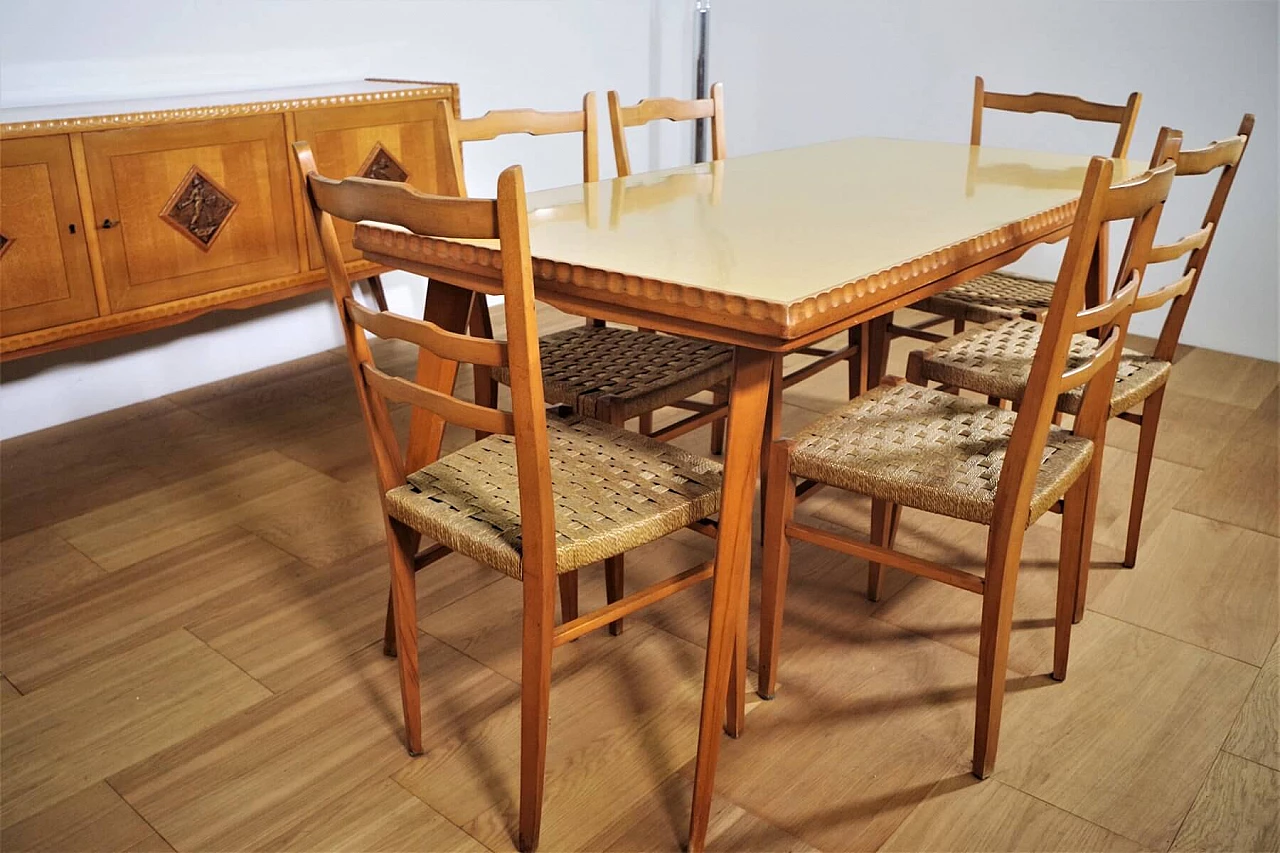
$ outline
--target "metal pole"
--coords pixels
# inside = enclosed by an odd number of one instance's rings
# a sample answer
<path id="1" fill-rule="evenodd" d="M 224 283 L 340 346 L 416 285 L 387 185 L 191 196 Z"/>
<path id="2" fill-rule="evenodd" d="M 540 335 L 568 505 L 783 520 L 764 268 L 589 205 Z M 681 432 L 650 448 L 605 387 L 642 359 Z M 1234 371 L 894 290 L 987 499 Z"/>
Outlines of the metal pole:
<path id="1" fill-rule="evenodd" d="M 694 98 L 705 99 L 708 95 L 707 69 L 708 53 L 710 0 L 697 0 L 695 9 L 696 25 L 695 87 Z M 695 120 L 693 158 L 695 163 L 705 162 L 707 158 L 706 149 L 706 119 Z"/>

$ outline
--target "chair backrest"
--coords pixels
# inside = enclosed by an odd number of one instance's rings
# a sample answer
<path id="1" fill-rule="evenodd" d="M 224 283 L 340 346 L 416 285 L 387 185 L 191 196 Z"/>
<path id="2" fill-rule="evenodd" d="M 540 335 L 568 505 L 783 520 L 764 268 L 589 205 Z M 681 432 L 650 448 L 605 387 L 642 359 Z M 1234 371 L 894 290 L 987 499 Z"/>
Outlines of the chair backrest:
<path id="1" fill-rule="evenodd" d="M 995 520 L 1007 530 L 1027 522 L 1030 502 L 1059 395 L 1084 385 L 1083 397 L 1072 431 L 1098 443 L 1103 435 L 1123 342 L 1163 206 L 1174 177 L 1175 164 L 1170 160 L 1132 180 L 1111 187 L 1114 165 L 1111 159 L 1094 157 L 1089 164 L 1079 204 L 1031 368 L 1026 390 L 1021 400 L 997 490 Z M 1085 308 L 1086 283 L 1105 224 L 1119 220 L 1133 221 L 1112 294 L 1096 306 Z M 1087 358 L 1068 360 L 1073 335 L 1097 330 L 1100 341 Z M 1167 157 L 1175 153 L 1181 137 L 1171 137 L 1165 149 Z"/>
<path id="2" fill-rule="evenodd" d="M 1124 104 L 1114 105 L 1088 101 L 1076 96 L 1038 92 L 1029 94 L 1011 94 L 986 91 L 983 77 L 976 76 L 975 83 L 970 145 L 981 145 L 983 109 L 1024 113 L 1046 112 L 1068 116 L 1077 120 L 1118 124 L 1117 137 L 1111 153 L 1111 157 L 1126 157 L 1141 101 L 1141 94 L 1133 91 Z"/>
<path id="3" fill-rule="evenodd" d="M 595 92 L 589 92 L 584 96 L 582 110 L 554 111 L 541 111 L 530 109 L 514 109 L 489 111 L 478 117 L 463 119 L 455 118 L 447 102 L 442 99 L 437 106 L 437 119 L 441 127 L 445 128 L 456 184 L 456 195 L 467 196 L 462 160 L 462 143 L 492 140 L 502 136 L 521 134 L 540 136 L 582 133 L 583 157 L 583 182 L 599 181 L 598 148 L 598 124 Z"/>
<path id="4" fill-rule="evenodd" d="M 536 327 L 524 184 L 520 166 L 508 167 L 498 178 L 496 199 L 468 199 L 419 193 L 407 184 L 353 177 L 338 181 L 320 175 L 307 142 L 299 141 L 293 146 L 320 239 L 327 272 L 382 491 L 405 484 L 406 464 L 390 420 L 387 400 L 399 401 L 431 412 L 448 422 L 478 431 L 515 436 L 524 554 L 554 561 L 554 533 L 545 406 Z M 419 235 L 463 239 L 498 239 L 502 265 L 503 291 L 508 340 L 502 342 L 451 332 L 430 321 L 366 307 L 355 300 L 343 264 L 333 218 L 354 222 L 369 220 L 401 226 Z M 365 332 L 380 338 L 404 340 L 447 360 L 511 369 L 512 408 L 510 412 L 461 400 L 448 393 L 382 372 L 375 362 Z"/>
<path id="5" fill-rule="evenodd" d="M 632 174 L 625 133 L 626 128 L 644 125 L 656 120 L 682 121 L 710 119 L 712 159 L 717 161 L 725 158 L 725 143 L 723 93 L 723 84 L 717 82 L 711 86 L 709 98 L 685 100 L 671 98 L 648 98 L 630 106 L 622 106 L 617 91 L 609 90 L 607 96 L 616 168 L 619 178 Z"/>
<path id="6" fill-rule="evenodd" d="M 1217 181 L 1199 230 L 1172 243 L 1152 247 L 1149 264 L 1172 262 L 1188 255 L 1182 274 L 1173 282 L 1153 291 L 1139 294 L 1134 307 L 1135 313 L 1157 309 L 1172 301 L 1154 352 L 1155 357 L 1168 361 L 1172 360 L 1185 320 L 1239 165 L 1252 133 L 1255 116 L 1247 114 L 1243 117 L 1236 135 L 1201 148 L 1179 150 L 1176 155 L 1176 176 L 1206 175 L 1218 170 Z M 1175 132 L 1166 127 L 1161 130 L 1152 164 L 1162 155 L 1161 145 Z"/>

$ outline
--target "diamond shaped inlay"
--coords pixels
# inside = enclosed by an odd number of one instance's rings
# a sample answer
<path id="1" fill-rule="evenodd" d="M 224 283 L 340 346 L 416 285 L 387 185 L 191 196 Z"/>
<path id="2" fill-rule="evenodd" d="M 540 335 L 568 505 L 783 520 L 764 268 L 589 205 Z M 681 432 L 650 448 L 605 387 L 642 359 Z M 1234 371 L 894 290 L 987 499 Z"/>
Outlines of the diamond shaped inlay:
<path id="1" fill-rule="evenodd" d="M 161 218 L 189 239 L 202 250 L 208 251 L 213 242 L 222 231 L 238 203 L 231 195 L 198 167 L 193 166 L 180 183 L 160 214 Z"/>
<path id="2" fill-rule="evenodd" d="M 379 141 L 374 147 L 365 161 L 358 174 L 366 178 L 396 182 L 405 182 L 408 178 L 408 173 L 404 168 L 387 150 Z"/>
<path id="3" fill-rule="evenodd" d="M 13 242 L 14 241 L 0 232 L 0 256 L 1 258 Z"/>

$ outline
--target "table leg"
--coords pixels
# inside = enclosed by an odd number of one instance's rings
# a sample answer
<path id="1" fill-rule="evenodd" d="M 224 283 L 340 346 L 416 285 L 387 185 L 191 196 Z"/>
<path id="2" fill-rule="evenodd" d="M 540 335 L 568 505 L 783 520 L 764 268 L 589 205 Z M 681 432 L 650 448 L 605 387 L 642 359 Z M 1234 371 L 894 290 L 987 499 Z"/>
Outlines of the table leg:
<path id="1" fill-rule="evenodd" d="M 735 350 L 733 383 L 731 387 L 722 499 L 713 588 L 690 827 L 689 851 L 698 853 L 704 849 L 713 790 L 714 777 L 725 713 L 729 675 L 741 611 L 742 584 L 747 583 L 751 550 L 751 525 L 761 442 L 768 403 L 773 357 L 768 353 L 741 347 Z"/>
<path id="2" fill-rule="evenodd" d="M 433 278 L 428 284 L 423 317 L 449 331 L 464 333 L 471 307 L 472 291 Z M 446 424 L 442 418 L 425 409 L 413 407 L 406 461 L 406 471 L 412 472 L 436 460 L 439 456 Z M 445 393 L 452 393 L 458 369 L 458 363 L 440 357 L 425 348 L 419 352 L 416 380 L 418 384 Z"/>

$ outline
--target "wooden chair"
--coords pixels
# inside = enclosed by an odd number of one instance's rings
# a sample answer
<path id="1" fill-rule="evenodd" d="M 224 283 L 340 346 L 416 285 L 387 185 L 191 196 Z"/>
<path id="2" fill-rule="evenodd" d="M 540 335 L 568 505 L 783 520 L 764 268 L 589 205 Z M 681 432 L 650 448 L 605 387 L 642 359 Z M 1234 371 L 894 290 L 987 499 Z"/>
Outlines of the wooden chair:
<path id="1" fill-rule="evenodd" d="M 520 167 L 510 167 L 499 176 L 496 201 L 425 195 L 406 185 L 352 178 L 336 182 L 319 175 L 306 142 L 297 142 L 295 149 L 321 239 L 324 257 L 375 465 L 384 513 L 393 584 L 394 620 L 408 752 L 419 756 L 423 752 L 418 667 L 415 572 L 455 550 L 520 581 L 524 585 L 519 849 L 534 850 L 539 836 L 544 776 L 552 649 L 713 575 L 710 561 L 617 601 L 593 613 L 554 627 L 555 578 L 655 540 L 689 525 L 705 533 L 714 528 L 703 520 L 719 509 L 721 466 L 675 447 L 586 417 L 549 417 L 546 411 L 535 319 L 525 195 Z M 500 243 L 507 342 L 448 332 L 434 323 L 360 305 L 351 295 L 333 226 L 333 218 L 390 222 L 420 234 L 467 239 L 496 239 Z M 407 341 L 442 358 L 511 370 L 512 412 L 458 399 L 435 388 L 386 374 L 375 363 L 365 333 Z M 392 427 L 387 400 L 423 408 L 448 421 L 489 436 L 411 472 Z M 423 535 L 439 544 L 418 552 Z"/>
<path id="2" fill-rule="evenodd" d="M 1228 195 L 1253 128 L 1254 117 L 1246 113 L 1235 136 L 1199 149 L 1168 152 L 1167 147 L 1177 132 L 1163 127 L 1152 160 L 1153 166 L 1168 155 L 1177 161 L 1177 176 L 1202 175 L 1218 171 L 1217 181 L 1200 229 L 1187 237 L 1152 249 L 1149 264 L 1169 263 L 1190 254 L 1180 276 L 1172 283 L 1137 297 L 1134 313 L 1170 306 L 1152 356 L 1125 349 L 1111 396 L 1110 416 L 1139 424 L 1140 434 L 1123 565 L 1131 568 L 1136 562 L 1144 504 L 1165 387 L 1171 372 L 1174 353 Z M 983 393 L 995 399 L 1021 401 L 1040 332 L 1040 325 L 1024 318 L 998 321 L 970 330 L 910 356 L 909 377 L 921 382 L 934 381 Z M 1080 394 L 1072 393 L 1059 398 L 1058 410 L 1076 415 L 1081 407 Z M 1075 620 L 1083 615 L 1088 568 L 1083 566 Z M 1073 341 L 1073 354 L 1091 346 L 1091 341 L 1079 337 Z"/>
<path id="3" fill-rule="evenodd" d="M 658 335 L 650 331 L 607 326 L 603 321 L 588 319 L 583 327 L 552 333 L 540 339 L 543 385 L 547 403 L 618 426 L 638 416 L 642 433 L 666 440 L 712 421 L 711 453 L 722 454 L 727 400 L 727 383 L 731 370 L 732 348 L 712 342 Z M 548 112 L 525 109 L 492 111 L 471 119 L 455 119 L 443 100 L 438 107 L 439 119 L 447 131 L 458 196 L 467 196 L 461 160 L 463 144 L 516 134 L 543 135 L 581 133 L 583 142 L 583 182 L 599 181 L 596 93 L 585 94 L 581 111 Z M 498 383 L 510 385 L 510 371 L 480 365 L 475 368 L 475 400 L 482 405 L 495 405 Z M 655 432 L 652 426 L 652 411 L 668 406 L 694 408 L 704 413 L 719 408 L 719 418 L 693 417 Z M 606 572 L 606 593 L 610 602 L 620 599 L 625 589 L 625 569 L 622 555 L 610 560 Z M 473 333 L 493 338 L 489 309 L 483 294 L 477 294 L 469 323 Z M 561 579 L 563 616 L 567 621 L 577 617 L 577 576 L 567 575 Z M 686 399 L 704 390 L 713 390 L 715 403 L 710 405 Z M 609 627 L 612 633 L 621 634 L 625 623 L 619 619 Z"/>
<path id="4" fill-rule="evenodd" d="M 648 98 L 629 106 L 622 106 L 618 92 L 610 90 L 607 95 L 617 176 L 630 176 L 632 172 L 625 130 L 657 121 L 688 121 L 709 120 L 712 161 L 725 159 L 724 95 L 722 82 L 711 86 L 710 97 L 703 99 L 683 100 L 672 98 Z M 868 372 L 864 359 L 867 349 L 861 346 L 865 329 L 861 326 L 848 330 L 848 345 L 832 349 L 816 345 L 801 348 L 796 354 L 811 356 L 814 360 L 781 377 L 781 387 L 788 388 L 842 362 L 847 363 L 849 376 L 848 393 L 851 398 L 865 391 Z M 727 396 L 716 401 L 722 406 L 727 405 Z M 774 369 L 781 371 L 781 357 Z M 643 420 L 640 431 L 647 432 Z"/>
<path id="5" fill-rule="evenodd" d="M 1089 166 L 1077 214 L 1021 407 L 1015 412 L 906 382 L 886 383 L 812 424 L 798 435 L 773 444 L 766 514 L 760 637 L 760 696 L 770 698 L 776 691 L 780 635 L 791 539 L 800 539 L 869 560 L 867 597 L 878 600 L 883 564 L 982 595 L 973 773 L 983 779 L 992 771 L 995 762 L 1017 574 L 1025 528 L 1061 500 L 1065 514 L 1061 540 L 1053 676 L 1060 681 L 1066 672 L 1076 580 L 1092 523 L 1089 496 L 1098 469 L 1108 405 L 1125 331 L 1162 207 L 1172 181 L 1174 164 L 1167 164 L 1121 186 L 1111 187 L 1112 161 L 1094 157 Z M 986 572 L 982 577 L 892 549 L 902 505 L 989 525 Z M 798 478 L 805 479 L 805 490 L 822 483 L 872 497 L 871 542 L 861 542 L 793 520 Z M 1084 309 L 1087 273 L 1104 222 L 1132 218 L 1133 226 L 1114 295 L 1095 308 Z M 1051 425 L 1051 419 L 1058 396 L 1083 386 L 1080 414 L 1071 432 Z M 1073 333 L 1098 329 L 1102 338 L 1084 358 L 1068 359 Z"/>
<path id="6" fill-rule="evenodd" d="M 1053 282 L 997 270 L 915 303 L 912 308 L 940 316 L 909 326 L 889 326 L 888 338 L 905 336 L 935 342 L 945 337 L 928 329 L 948 319 L 953 320 L 953 333 L 963 332 L 966 322 L 982 323 L 1022 317 L 1042 320 L 1051 300 Z M 1116 125 L 1116 136 L 1110 155 L 1116 158 L 1126 157 L 1141 102 L 1141 93 L 1132 92 L 1124 104 L 1109 104 L 1087 101 L 1075 96 L 1040 92 L 1020 95 L 986 91 L 982 76 L 975 77 L 970 143 L 974 146 L 981 145 L 983 110 L 1029 113 L 1045 112 L 1067 116 L 1077 120 Z"/>

